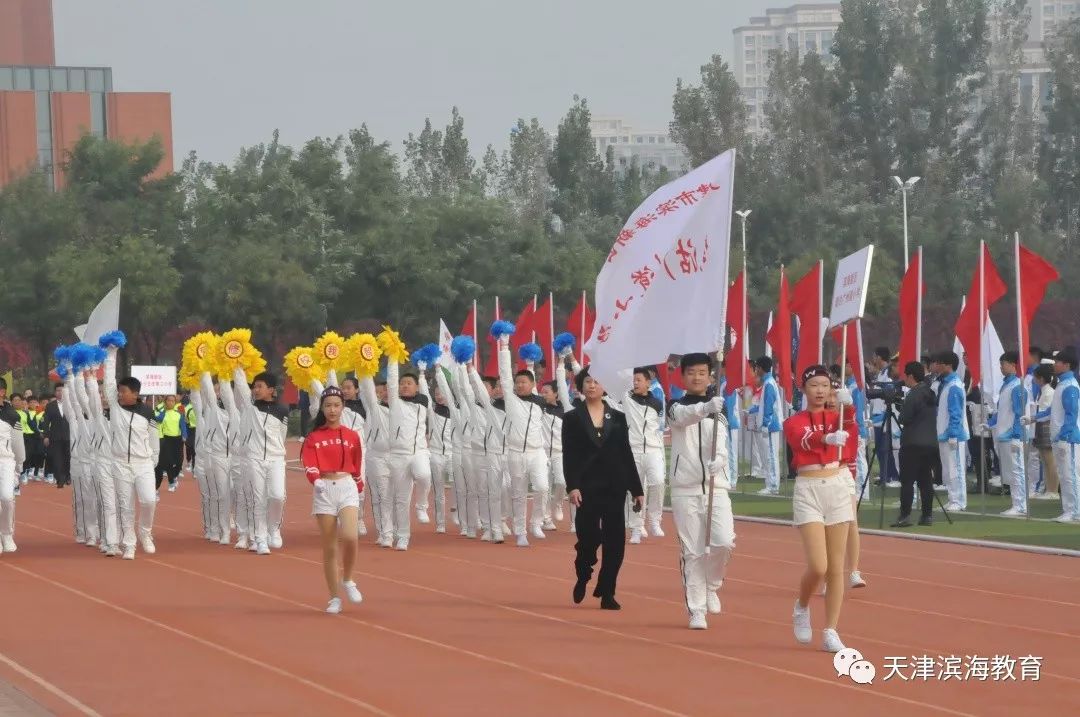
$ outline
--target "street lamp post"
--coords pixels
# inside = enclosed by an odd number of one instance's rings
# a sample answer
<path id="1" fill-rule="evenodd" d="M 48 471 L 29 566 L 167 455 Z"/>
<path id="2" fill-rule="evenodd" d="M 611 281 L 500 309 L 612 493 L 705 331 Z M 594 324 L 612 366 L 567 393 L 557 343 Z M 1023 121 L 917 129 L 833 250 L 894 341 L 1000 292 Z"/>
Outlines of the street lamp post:
<path id="1" fill-rule="evenodd" d="M 904 266 L 906 271 L 908 267 L 909 259 L 908 213 L 907 208 L 907 193 L 921 178 L 917 176 L 903 180 L 898 176 L 893 176 L 892 178 L 902 192 L 903 216 L 904 248 Z"/>
<path id="2" fill-rule="evenodd" d="M 748 210 L 735 210 L 736 215 L 740 217 L 741 221 L 742 250 L 744 266 L 746 262 L 746 221 L 752 210 L 746 209 Z"/>

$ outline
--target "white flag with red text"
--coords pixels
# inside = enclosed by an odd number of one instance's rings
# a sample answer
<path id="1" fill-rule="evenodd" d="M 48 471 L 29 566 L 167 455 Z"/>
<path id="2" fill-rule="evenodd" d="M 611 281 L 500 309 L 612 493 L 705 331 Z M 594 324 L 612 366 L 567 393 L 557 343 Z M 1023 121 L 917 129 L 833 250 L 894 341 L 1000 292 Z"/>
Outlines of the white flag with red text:
<path id="1" fill-rule="evenodd" d="M 633 213 L 620 232 L 598 276 L 596 286 L 596 321 L 585 351 L 591 356 L 591 374 L 613 395 L 620 395 L 631 385 L 633 367 L 659 363 L 672 354 L 712 351 L 725 323 L 727 298 L 729 247 L 732 210 L 735 150 L 729 150 L 656 191 Z"/>
<path id="2" fill-rule="evenodd" d="M 453 365 L 453 358 L 451 354 L 451 344 L 453 340 L 453 336 L 446 325 L 444 320 L 440 319 L 439 326 L 439 337 L 438 344 L 442 353 L 437 363 L 450 369 Z"/>

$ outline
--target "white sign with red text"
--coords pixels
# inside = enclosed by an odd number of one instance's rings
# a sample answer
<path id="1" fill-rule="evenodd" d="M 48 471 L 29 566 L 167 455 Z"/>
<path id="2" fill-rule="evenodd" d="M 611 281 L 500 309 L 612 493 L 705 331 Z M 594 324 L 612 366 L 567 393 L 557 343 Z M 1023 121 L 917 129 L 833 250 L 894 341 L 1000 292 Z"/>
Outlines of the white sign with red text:
<path id="1" fill-rule="evenodd" d="M 829 328 L 835 328 L 856 319 L 862 318 L 865 310 L 866 297 L 874 247 L 870 245 L 840 260 L 835 277 L 829 322 Z"/>
<path id="2" fill-rule="evenodd" d="M 725 324 L 735 159 L 735 150 L 729 150 L 656 191 L 633 213 L 620 232 L 596 280 L 596 323 L 584 350 L 591 358 L 590 374 L 612 395 L 619 396 L 631 385 L 633 367 L 664 362 L 670 354 L 712 351 Z"/>
<path id="3" fill-rule="evenodd" d="M 154 396 L 173 395 L 177 393 L 177 370 L 175 366 L 131 366 L 131 376 L 139 380 L 141 384 L 141 396 Z"/>

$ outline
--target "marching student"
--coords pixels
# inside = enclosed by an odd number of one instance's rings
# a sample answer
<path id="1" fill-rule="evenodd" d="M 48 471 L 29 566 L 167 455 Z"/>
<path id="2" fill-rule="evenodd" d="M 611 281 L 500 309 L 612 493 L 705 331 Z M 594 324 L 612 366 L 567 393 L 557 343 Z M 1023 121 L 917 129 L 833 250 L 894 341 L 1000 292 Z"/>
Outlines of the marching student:
<path id="1" fill-rule="evenodd" d="M 176 396 L 170 395 L 165 398 L 164 403 L 157 412 L 155 418 L 159 427 L 159 435 L 161 443 L 161 464 L 155 467 L 156 488 L 159 489 L 163 478 L 168 476 L 168 492 L 175 492 L 178 478 L 182 469 L 184 446 L 188 439 L 188 429 L 183 410 L 176 402 Z"/>
<path id="2" fill-rule="evenodd" d="M 544 539 L 544 508 L 550 497 L 550 486 L 543 434 L 544 412 L 541 399 L 535 392 L 535 375 L 528 369 L 513 372 L 509 342 L 510 332 L 498 337 L 498 360 L 499 382 L 504 402 L 507 423 L 506 434 L 506 466 L 509 472 L 512 510 L 512 531 L 518 537 L 518 546 L 527 545 L 527 534 L 537 539 Z M 534 496 L 532 519 L 528 520 L 528 496 L 530 485 Z M 531 530 L 527 531 L 527 523 L 531 523 Z"/>
<path id="3" fill-rule="evenodd" d="M 14 538 L 15 490 L 18 484 L 18 478 L 25 457 L 24 437 L 20 419 L 11 403 L 6 400 L 7 386 L 6 381 L 0 377 L 0 553 L 7 552 L 12 553 L 18 550 Z"/>
<path id="4" fill-rule="evenodd" d="M 131 560 L 135 557 L 136 531 L 135 527 L 136 497 L 138 504 L 138 538 L 143 551 L 148 554 L 156 553 L 152 532 L 157 500 L 154 471 L 159 455 L 159 435 L 152 411 L 140 398 L 141 383 L 138 379 L 128 376 L 116 382 L 116 358 L 118 348 L 126 345 L 126 337 L 118 331 L 101 336 L 100 343 L 107 353 L 105 364 L 105 394 L 109 406 L 111 443 L 115 460 L 114 466 L 121 533 L 120 540 L 124 559 Z"/>
<path id="5" fill-rule="evenodd" d="M 1077 457 L 1077 446 L 1080 442 L 1080 385 L 1077 380 L 1077 356 L 1073 349 L 1067 348 L 1054 355 L 1055 367 L 1058 381 L 1051 406 L 1050 421 L 1050 431 L 1055 461 L 1059 474 L 1061 498 L 1063 513 L 1054 520 L 1058 522 L 1071 522 L 1080 521 L 1080 468 Z"/>
<path id="6" fill-rule="evenodd" d="M 966 461 L 966 451 L 971 435 L 969 429 L 966 410 L 966 394 L 963 382 L 956 372 L 960 358 L 952 351 L 943 351 L 935 357 L 933 365 L 939 380 L 937 422 L 937 429 L 943 481 L 949 492 L 949 502 L 946 509 L 950 511 L 966 510 L 967 502 Z"/>
<path id="7" fill-rule="evenodd" d="M 252 481 L 253 468 L 251 462 L 249 436 L 247 432 L 245 413 L 251 409 L 250 392 L 244 370 L 240 369 L 235 372 L 235 386 L 233 379 L 219 377 L 217 391 L 225 416 L 227 462 L 231 501 L 237 536 L 234 549 L 258 552 L 258 542 L 255 536 L 255 502 Z"/>
<path id="8" fill-rule="evenodd" d="M 301 452 L 301 460 L 308 480 L 313 486 L 313 514 L 319 527 L 323 554 L 324 573 L 330 597 L 326 612 L 335 615 L 343 610 L 338 588 L 343 588 L 350 602 L 356 605 L 362 601 L 362 596 L 352 576 L 357 552 L 358 532 L 356 524 L 360 505 L 359 494 L 363 487 L 361 438 L 357 432 L 343 425 L 341 419 L 346 404 L 342 389 L 330 386 L 321 393 L 320 410 L 314 421 L 313 429 L 305 439 Z M 337 565 L 339 544 L 342 558 L 342 566 Z"/>
<path id="9" fill-rule="evenodd" d="M 1029 404 L 1025 411 L 1025 417 L 1029 420 L 1023 424 L 1029 427 L 1033 422 L 1032 418 L 1038 410 L 1040 388 L 1034 378 L 1035 371 L 1041 364 L 1044 358 L 1044 353 L 1040 347 L 1031 344 L 1028 349 L 1028 360 L 1026 372 L 1022 379 L 1023 386 L 1029 398 Z M 1035 446 L 1034 435 L 1035 431 L 1031 429 L 1024 450 L 1024 463 L 1029 494 L 1029 499 L 1046 490 L 1039 449 Z"/>
<path id="10" fill-rule="evenodd" d="M 254 507 L 254 534 L 257 555 L 269 554 L 271 549 L 279 549 L 284 546 L 281 531 L 286 492 L 285 479 L 285 455 L 288 427 L 288 407 L 277 400 L 278 378 L 274 373 L 264 371 L 255 377 L 249 390 L 243 370 L 238 368 L 235 372 L 234 383 L 244 398 L 242 414 L 246 420 L 243 430 L 247 435 L 247 450 Z"/>
<path id="11" fill-rule="evenodd" d="M 644 503 L 644 493 L 631 450 L 630 437 L 625 415 L 609 406 L 603 399 L 604 389 L 586 370 L 576 373 L 575 382 L 585 401 L 566 414 L 562 426 L 563 461 L 571 503 L 577 507 L 576 581 L 571 595 L 575 605 L 582 602 L 597 559 L 597 548 L 603 547 L 602 561 L 594 596 L 601 598 L 600 609 L 617 610 L 622 609 L 615 597 L 617 576 L 623 560 L 625 539 L 624 506 L 627 492 L 632 496 L 635 512 L 640 512 Z"/>
<path id="12" fill-rule="evenodd" d="M 393 547 L 393 500 L 390 485 L 389 455 L 390 441 L 389 407 L 386 401 L 386 385 L 384 380 L 369 376 L 362 376 L 359 380 L 359 396 L 366 414 L 365 422 L 364 455 L 367 484 L 371 492 L 372 513 L 377 545 L 387 548 Z"/>
<path id="13" fill-rule="evenodd" d="M 238 427 L 231 424 L 230 413 L 223 400 L 219 401 L 219 394 L 222 390 L 222 382 L 215 382 L 209 371 L 203 371 L 200 377 L 199 400 L 195 405 L 201 408 L 199 419 L 197 460 L 201 455 L 208 499 L 208 529 L 204 534 L 207 540 L 216 541 L 221 545 L 231 545 L 230 508 L 235 509 L 236 515 L 235 521 L 239 532 L 237 548 L 244 549 L 248 547 L 246 529 L 247 521 L 240 518 L 247 515 L 244 504 L 236 499 L 238 491 L 243 492 L 240 476 L 238 436 Z M 242 521 L 245 530 L 239 531 Z"/>
<path id="14" fill-rule="evenodd" d="M 73 369 L 68 386 L 67 396 L 74 397 L 77 405 L 74 415 L 77 420 L 84 444 L 84 450 L 82 470 L 87 481 L 83 492 L 93 494 L 97 525 L 96 534 L 100 542 L 88 539 L 86 545 L 99 548 L 106 557 L 114 557 L 120 554 L 119 530 L 116 506 L 115 484 L 111 467 L 111 451 L 109 427 L 104 415 L 95 374 L 100 365 L 100 359 L 93 356 L 93 350 L 82 349 L 78 369 Z M 105 353 L 98 348 L 101 358 Z"/>
<path id="15" fill-rule="evenodd" d="M 650 391 L 650 370 L 646 367 L 634 368 L 632 388 L 622 400 L 621 409 L 625 416 L 629 431 L 630 443 L 638 475 L 644 485 L 646 498 L 644 511 L 632 512 L 634 501 L 632 496 L 627 497 L 626 508 L 627 523 L 631 530 L 630 544 L 639 544 L 644 536 L 644 526 L 648 524 L 648 533 L 656 537 L 664 537 L 661 525 L 665 483 L 664 447 L 660 430 L 661 418 L 664 411 L 663 405 Z"/>
<path id="16" fill-rule="evenodd" d="M 476 400 L 469 373 L 472 362 L 471 358 L 456 360 L 453 381 L 451 385 L 462 421 L 461 441 L 462 445 L 462 458 L 461 465 L 467 491 L 474 497 L 476 508 L 475 520 L 470 519 L 469 524 L 473 534 L 466 533 L 466 537 L 475 537 L 478 533 L 482 541 L 491 542 L 493 534 L 490 519 L 490 510 L 486 448 L 487 430 L 487 420 Z M 467 496 L 469 502 L 471 515 L 471 501 Z M 500 542 L 502 537 L 500 525 Z"/>
<path id="17" fill-rule="evenodd" d="M 503 477 L 506 461 L 504 428 L 506 419 L 497 381 L 482 380 L 473 365 L 459 367 L 463 375 L 463 388 L 472 412 L 472 420 L 477 425 L 480 482 L 479 492 L 481 525 L 483 529 L 482 540 L 502 544 L 508 531 L 503 519 Z M 517 539 L 518 546 L 528 546 L 527 538 L 523 535 Z"/>
<path id="18" fill-rule="evenodd" d="M 559 358 L 555 367 L 555 379 L 545 384 L 540 393 L 545 401 L 545 426 L 547 430 L 548 452 L 552 483 L 551 513 L 555 522 L 562 522 L 564 515 L 563 504 L 567 497 L 567 488 L 563 463 L 564 450 L 562 442 L 562 427 L 565 414 L 573 409 L 568 390 L 565 362 L 568 355 L 572 354 L 573 344 L 569 343 L 559 353 Z M 571 505 L 570 532 L 575 532 L 574 518 L 577 508 Z"/>
<path id="19" fill-rule="evenodd" d="M 682 575 L 690 629 L 707 629 L 706 613 L 720 614 L 721 603 L 717 593 L 723 582 L 727 565 L 735 546 L 735 532 L 729 494 L 727 443 L 723 438 L 727 423 L 723 416 L 724 396 L 706 398 L 706 391 L 709 385 L 711 360 L 706 353 L 689 353 L 681 358 L 681 374 L 686 393 L 682 398 L 668 405 L 667 423 L 671 430 L 670 483 L 673 515 L 680 543 Z M 713 488 L 711 498 L 709 494 L 710 479 Z M 708 509 L 711 502 L 712 508 L 711 519 Z"/>
<path id="20" fill-rule="evenodd" d="M 1024 425 L 1034 425 L 1032 444 L 1039 455 L 1040 471 L 1039 480 L 1043 480 L 1042 491 L 1034 493 L 1031 497 L 1039 500 L 1051 499 L 1056 500 L 1060 499 L 1059 488 L 1059 480 L 1050 431 L 1050 418 L 1055 390 L 1055 380 L 1052 358 L 1050 365 L 1044 364 L 1037 367 L 1033 375 L 1033 384 L 1038 392 L 1038 399 L 1034 408 L 1034 417 L 1024 416 Z M 1029 470 L 1029 480 L 1031 475 Z"/>
<path id="21" fill-rule="evenodd" d="M 755 405 L 749 412 L 755 416 L 755 451 L 762 455 L 761 464 L 765 481 L 765 487 L 758 491 L 759 495 L 780 495 L 780 465 L 781 435 L 783 428 L 785 399 L 772 373 L 773 363 L 771 358 L 762 355 L 754 363 L 754 372 L 760 385 L 760 393 L 755 393 Z"/>
<path id="22" fill-rule="evenodd" d="M 430 410 L 426 397 L 419 395 L 419 382 L 417 373 L 410 371 L 400 373 L 399 363 L 391 357 L 387 365 L 387 398 L 389 409 L 390 439 L 390 451 L 388 462 L 390 477 L 390 490 L 393 501 L 393 521 L 396 551 L 406 551 L 409 546 L 411 534 L 410 508 L 414 483 L 420 492 L 424 493 L 430 488 L 431 480 L 430 456 L 427 439 L 428 414 Z M 422 522 L 427 522 L 426 512 Z"/>
<path id="23" fill-rule="evenodd" d="M 429 389 L 426 374 L 430 362 L 438 375 L 443 369 L 436 364 L 438 347 L 431 344 L 432 351 L 429 355 L 429 360 L 421 360 L 419 354 L 413 357 L 417 361 L 420 394 L 427 399 L 431 409 L 427 413 L 428 422 L 427 426 L 431 480 L 431 491 L 435 512 L 435 533 L 446 534 L 446 490 L 453 468 L 453 426 L 446 396 L 438 385 L 433 394 Z M 417 496 L 417 514 L 421 524 L 428 521 L 428 506 L 426 490 Z"/>
<path id="24" fill-rule="evenodd" d="M 92 468 L 92 445 L 94 437 L 88 415 L 80 404 L 76 384 L 81 380 L 82 362 L 89 357 L 82 346 L 70 347 L 70 352 L 65 359 L 63 377 L 65 384 L 64 398 L 65 412 L 72 428 L 71 473 L 73 488 L 77 488 L 75 516 L 77 537 L 81 532 L 83 540 L 75 539 L 78 543 L 97 548 L 101 537 L 96 485 Z"/>
<path id="25" fill-rule="evenodd" d="M 479 516 L 475 481 L 472 475 L 472 462 L 465 455 L 472 437 L 468 414 L 460 402 L 460 395 L 456 390 L 456 382 L 452 374 L 457 372 L 456 365 L 452 372 L 436 367 L 435 374 L 438 396 L 444 400 L 449 419 L 450 430 L 449 465 L 446 470 L 452 476 L 455 500 L 455 518 L 460 530 L 460 535 L 470 538 L 475 538 L 479 522 Z"/>
<path id="26" fill-rule="evenodd" d="M 1000 356 L 1000 366 L 1003 378 L 995 411 L 988 421 L 988 427 L 992 429 L 1003 480 L 1009 486 L 1012 505 L 1009 509 L 1001 512 L 1002 516 L 1011 517 L 1026 515 L 1028 494 L 1023 459 L 1026 433 L 1023 422 L 1029 403 L 1029 396 L 1017 374 L 1019 358 L 1017 351 L 1007 351 Z"/>
<path id="27" fill-rule="evenodd" d="M 187 399 L 188 405 L 182 408 L 185 423 L 189 426 L 184 450 L 186 454 L 185 460 L 189 462 L 192 475 L 196 482 L 200 495 L 200 504 L 204 534 L 205 539 L 215 541 L 219 539 L 220 533 L 212 530 L 211 505 L 212 488 L 209 483 L 210 477 L 207 471 L 207 463 L 204 455 L 199 455 L 196 450 L 201 439 L 193 426 L 198 424 L 198 416 L 203 410 L 201 390 L 197 387 L 189 393 Z"/>
<path id="28" fill-rule="evenodd" d="M 801 383 L 808 407 L 789 418 L 785 425 L 785 437 L 792 450 L 794 466 L 797 472 L 793 501 L 793 521 L 800 531 L 808 566 L 801 579 L 793 614 L 793 628 L 797 642 L 810 643 L 813 635 L 808 602 L 811 595 L 824 578 L 826 582 L 826 626 L 822 633 L 824 651 L 836 653 L 845 648 L 837 632 L 845 585 L 844 563 L 849 531 L 854 517 L 850 486 L 853 479 L 846 464 L 853 462 L 858 443 L 858 427 L 851 421 L 841 427 L 841 414 L 825 408 L 834 390 L 828 368 L 817 365 L 804 370 Z M 845 388 L 834 392 L 839 406 L 849 407 L 853 401 Z"/>
<path id="29" fill-rule="evenodd" d="M 345 427 L 355 432 L 360 437 L 362 461 L 366 461 L 366 410 L 359 396 L 359 381 L 355 378 L 347 378 L 338 386 L 336 370 L 330 369 L 327 380 L 327 386 L 323 386 L 322 382 L 315 378 L 311 380 L 312 396 L 322 396 L 327 388 L 333 387 L 341 390 L 344 403 L 339 422 Z M 366 491 L 362 484 L 359 491 L 359 508 L 357 516 L 357 536 L 366 536 L 367 532 L 364 514 L 364 507 Z M 309 408 L 312 420 L 317 420 L 321 407 L 319 403 L 312 403 Z M 365 469 L 367 465 L 361 464 L 361 470 Z"/>

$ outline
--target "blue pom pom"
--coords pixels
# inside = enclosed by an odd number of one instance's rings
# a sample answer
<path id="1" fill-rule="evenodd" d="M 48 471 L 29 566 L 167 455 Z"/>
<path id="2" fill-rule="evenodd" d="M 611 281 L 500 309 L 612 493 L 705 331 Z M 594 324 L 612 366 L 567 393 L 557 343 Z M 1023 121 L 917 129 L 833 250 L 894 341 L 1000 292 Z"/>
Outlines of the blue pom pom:
<path id="1" fill-rule="evenodd" d="M 499 320 L 494 322 L 491 327 L 490 332 L 491 336 L 496 339 L 499 339 L 505 336 L 509 336 L 513 335 L 515 331 L 515 327 L 513 323 L 506 321 Z"/>
<path id="2" fill-rule="evenodd" d="M 107 354 L 105 350 L 97 346 L 91 346 L 91 357 L 90 361 L 91 365 L 98 365 L 103 364 L 107 357 Z"/>
<path id="3" fill-rule="evenodd" d="M 127 341 L 125 334 L 121 331 L 117 330 L 102 335 L 99 340 L 99 346 L 103 348 L 108 348 L 112 347 L 121 348 L 126 347 Z"/>
<path id="4" fill-rule="evenodd" d="M 536 363 L 542 360 L 544 356 L 542 348 L 537 343 L 529 343 L 520 347 L 519 352 L 519 356 L 522 361 Z"/>
<path id="5" fill-rule="evenodd" d="M 574 336 L 568 332 L 557 334 L 553 341 L 553 347 L 557 353 L 561 354 L 565 348 L 573 348 L 576 342 Z"/>
<path id="6" fill-rule="evenodd" d="M 476 346 L 475 341 L 472 337 L 463 335 L 453 338 L 451 345 L 451 353 L 455 361 L 459 363 L 466 363 L 472 360 L 476 352 Z"/>
<path id="7" fill-rule="evenodd" d="M 58 364 L 62 364 L 70 360 L 72 347 L 64 345 L 60 345 L 54 351 L 54 357 Z"/>
<path id="8" fill-rule="evenodd" d="M 70 358 L 73 370 L 77 372 L 82 370 L 89 366 L 92 361 L 93 355 L 92 347 L 84 343 L 79 343 L 72 347 Z"/>
<path id="9" fill-rule="evenodd" d="M 68 377 L 69 373 L 67 367 L 64 363 L 60 363 L 56 369 L 57 374 L 61 380 L 65 381 Z"/>
<path id="10" fill-rule="evenodd" d="M 413 361 L 417 363 L 424 363 L 429 366 L 433 366 L 441 356 L 442 352 L 438 345 L 434 343 L 430 343 L 413 352 L 412 357 Z"/>

